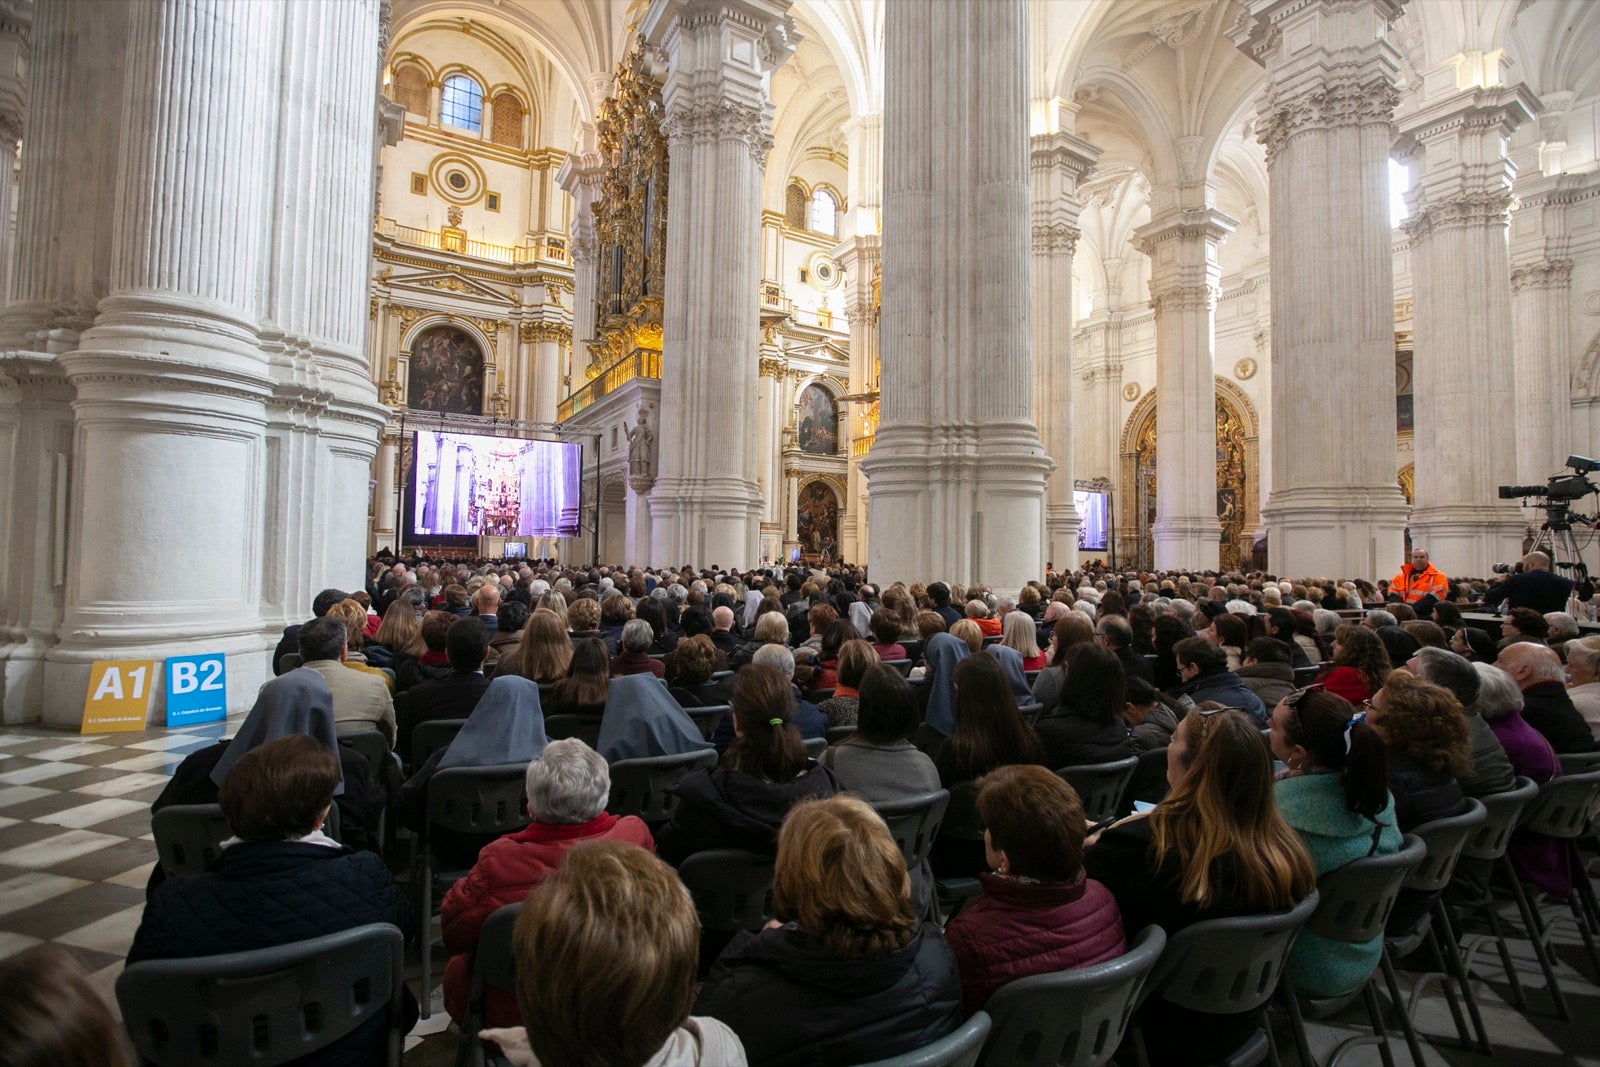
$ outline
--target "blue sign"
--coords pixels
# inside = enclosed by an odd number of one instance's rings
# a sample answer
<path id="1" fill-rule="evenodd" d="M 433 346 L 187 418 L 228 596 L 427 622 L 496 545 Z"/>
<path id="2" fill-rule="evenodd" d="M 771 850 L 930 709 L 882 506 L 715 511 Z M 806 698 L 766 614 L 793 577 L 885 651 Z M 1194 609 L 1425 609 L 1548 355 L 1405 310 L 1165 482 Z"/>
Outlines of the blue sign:
<path id="1" fill-rule="evenodd" d="M 227 701 L 224 653 L 214 653 L 170 658 L 165 660 L 166 696 L 166 724 L 168 728 L 222 721 L 226 718 Z"/>

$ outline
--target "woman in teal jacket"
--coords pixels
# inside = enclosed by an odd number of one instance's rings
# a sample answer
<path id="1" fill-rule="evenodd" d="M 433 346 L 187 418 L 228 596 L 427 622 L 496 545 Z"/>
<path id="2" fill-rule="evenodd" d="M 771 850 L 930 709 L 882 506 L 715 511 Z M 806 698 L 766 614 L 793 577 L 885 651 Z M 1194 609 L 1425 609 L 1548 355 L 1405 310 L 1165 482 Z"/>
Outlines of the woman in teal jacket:
<path id="1" fill-rule="evenodd" d="M 1275 784 L 1275 797 L 1282 816 L 1301 834 L 1319 876 L 1358 859 L 1397 852 L 1402 842 L 1387 784 L 1386 751 L 1381 738 L 1345 699 L 1314 685 L 1287 695 L 1273 711 L 1270 722 L 1270 744 L 1275 757 L 1288 766 Z M 1297 993 L 1310 998 L 1340 997 L 1359 989 L 1380 962 L 1381 938 L 1358 944 L 1336 941 L 1307 932 L 1298 938 L 1285 971 Z"/>

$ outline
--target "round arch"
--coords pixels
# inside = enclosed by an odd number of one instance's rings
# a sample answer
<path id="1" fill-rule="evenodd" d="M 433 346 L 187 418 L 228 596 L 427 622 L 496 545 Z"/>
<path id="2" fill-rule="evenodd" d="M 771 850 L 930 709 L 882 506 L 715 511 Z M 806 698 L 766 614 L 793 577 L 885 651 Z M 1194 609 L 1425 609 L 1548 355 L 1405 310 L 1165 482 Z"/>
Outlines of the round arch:
<path id="1" fill-rule="evenodd" d="M 484 414 L 487 402 L 490 371 L 494 364 L 494 347 L 483 332 L 458 316 L 441 313 L 423 317 L 402 335 L 398 359 L 407 407 L 419 407 L 413 402 L 431 394 L 441 398 L 449 397 L 448 406 L 426 408 L 449 411 L 467 406 L 466 396 L 476 394 L 475 410 L 455 412 L 463 414 Z M 417 344 L 433 331 L 443 329 L 454 330 L 476 347 L 479 356 L 474 375 L 470 364 L 463 364 L 448 344 L 438 351 L 431 348 L 419 362 Z M 460 370 L 465 365 L 469 372 L 463 377 Z"/>
<path id="2" fill-rule="evenodd" d="M 803 557 L 818 559 L 837 555 L 840 535 L 840 518 L 845 509 L 847 494 L 842 477 L 828 474 L 814 474 L 803 477 L 797 485 L 795 500 L 794 530 Z"/>

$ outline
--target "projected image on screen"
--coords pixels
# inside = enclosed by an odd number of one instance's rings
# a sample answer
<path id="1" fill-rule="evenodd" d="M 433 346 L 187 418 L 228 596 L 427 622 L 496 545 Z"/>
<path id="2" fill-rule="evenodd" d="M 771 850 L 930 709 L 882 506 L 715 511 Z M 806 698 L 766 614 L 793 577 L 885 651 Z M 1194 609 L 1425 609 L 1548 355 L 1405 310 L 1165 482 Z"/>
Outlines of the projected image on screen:
<path id="1" fill-rule="evenodd" d="M 1108 494 L 1101 492 L 1074 490 L 1074 504 L 1080 516 L 1078 535 L 1078 546 L 1081 551 L 1107 551 L 1108 505 Z"/>
<path id="2" fill-rule="evenodd" d="M 414 536 L 471 535 L 545 537 L 574 537 L 579 533 L 579 506 L 581 447 L 575 444 L 425 431 L 416 433 L 413 529 Z"/>

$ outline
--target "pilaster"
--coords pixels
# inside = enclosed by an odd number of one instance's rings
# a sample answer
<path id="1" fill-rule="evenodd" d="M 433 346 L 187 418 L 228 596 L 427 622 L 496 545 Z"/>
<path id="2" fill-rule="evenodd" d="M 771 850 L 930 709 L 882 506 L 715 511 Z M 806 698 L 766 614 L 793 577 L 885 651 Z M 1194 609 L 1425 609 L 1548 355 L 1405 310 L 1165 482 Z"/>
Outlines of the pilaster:
<path id="1" fill-rule="evenodd" d="M 1389 29 L 1402 10 L 1401 0 L 1250 0 L 1248 13 L 1231 32 L 1236 44 L 1267 68 L 1267 85 L 1258 103 L 1257 137 L 1266 146 L 1270 188 L 1272 484 L 1263 516 L 1269 531 L 1270 566 L 1279 574 L 1302 576 L 1334 574 L 1372 578 L 1392 573 L 1401 556 L 1406 503 L 1396 483 L 1396 425 L 1390 405 L 1330 402 L 1330 398 L 1362 396 L 1394 376 L 1392 255 L 1386 191 L 1399 60 Z M 1327 444 L 1309 449 L 1306 440 Z"/>
<path id="2" fill-rule="evenodd" d="M 753 297 L 760 283 L 760 186 L 771 139 L 770 75 L 793 51 L 798 39 L 786 0 L 653 0 L 640 31 L 668 57 L 668 74 L 662 93 L 670 167 L 666 284 L 664 297 L 659 478 L 649 500 L 654 525 L 650 563 L 749 566 L 756 562 L 761 503 L 755 450 L 748 431 L 757 384 L 753 353 L 759 345 L 759 308 Z"/>
<path id="3" fill-rule="evenodd" d="M 603 160 L 597 152 L 589 151 L 567 156 L 557 173 L 557 182 L 575 199 L 570 248 L 574 271 L 574 280 L 572 337 L 573 369 L 575 375 L 582 375 L 592 362 L 589 344 L 596 337 L 596 260 L 598 243 L 592 206 L 598 197 L 604 169 Z"/>
<path id="4" fill-rule="evenodd" d="M 1408 232 L 1414 281 L 1416 468 L 1412 536 L 1448 574 L 1487 575 L 1492 564 L 1520 556 L 1523 521 L 1514 504 L 1497 499 L 1496 486 L 1516 481 L 1517 463 L 1514 432 L 1501 448 L 1483 447 L 1484 428 L 1502 425 L 1518 411 L 1513 338 L 1507 227 L 1515 167 L 1504 152 L 1508 135 L 1537 111 L 1537 101 L 1520 86 L 1469 90 L 1424 107 L 1403 120 L 1400 153 L 1413 171 Z"/>

